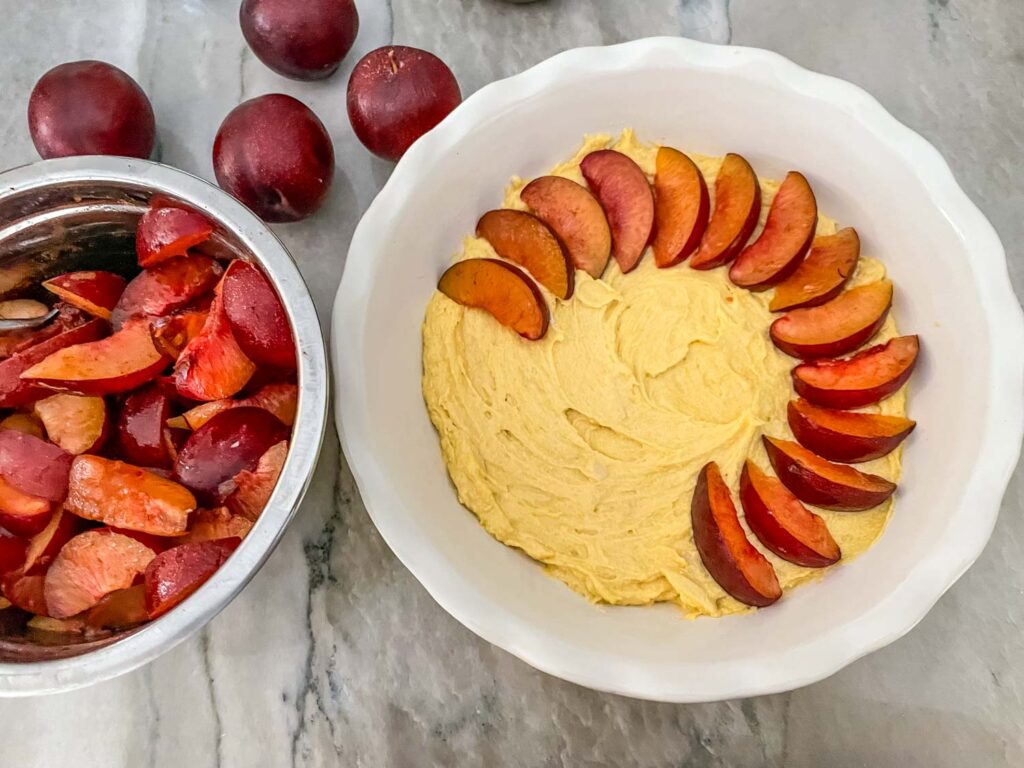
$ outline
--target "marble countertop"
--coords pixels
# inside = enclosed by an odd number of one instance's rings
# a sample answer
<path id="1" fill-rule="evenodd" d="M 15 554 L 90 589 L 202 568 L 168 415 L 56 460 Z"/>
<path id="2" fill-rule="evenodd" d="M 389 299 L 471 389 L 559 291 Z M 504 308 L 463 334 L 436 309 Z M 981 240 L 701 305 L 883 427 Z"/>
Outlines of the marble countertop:
<path id="1" fill-rule="evenodd" d="M 994 537 L 980 560 L 910 635 L 820 683 L 788 694 L 698 706 L 645 703 L 586 690 L 542 674 L 475 637 L 441 610 L 387 549 L 370 522 L 331 431 L 308 499 L 276 552 L 246 590 L 201 633 L 140 671 L 90 689 L 52 697 L 0 702 L 0 766 L 41 767 L 364 766 L 822 766 L 1024 766 L 1024 565 L 1024 471 L 1015 472 Z M 275 227 L 295 256 L 311 288 L 325 327 L 352 229 L 392 169 L 365 152 L 350 130 L 343 100 L 348 71 L 362 53 L 391 41 L 429 48 L 450 63 L 466 94 L 568 48 L 666 34 L 773 49 L 810 68 L 851 80 L 869 90 L 899 118 L 931 140 L 947 156 L 960 182 L 994 224 L 1006 246 L 1017 295 L 1024 293 L 1024 189 L 1018 179 L 1024 148 L 1024 2 L 1008 0 L 545 0 L 521 6 L 490 0 L 358 0 L 362 26 L 355 47 L 334 79 L 314 85 L 283 80 L 265 68 L 246 48 L 237 24 L 237 0 L 88 0 L 29 3 L 0 0 L 0 168 L 36 160 L 24 121 L 28 95 L 38 75 L 63 60 L 100 57 L 135 75 L 155 104 L 164 161 L 212 179 L 210 151 L 219 120 L 241 99 L 280 90 L 308 102 L 330 129 L 339 167 L 326 209 L 306 222 Z"/>

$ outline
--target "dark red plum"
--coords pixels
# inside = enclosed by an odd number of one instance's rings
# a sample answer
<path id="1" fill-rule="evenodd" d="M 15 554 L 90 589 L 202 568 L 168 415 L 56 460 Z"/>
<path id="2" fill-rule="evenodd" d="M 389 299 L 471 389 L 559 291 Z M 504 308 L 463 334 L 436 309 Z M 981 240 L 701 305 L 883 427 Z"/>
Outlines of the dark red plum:
<path id="1" fill-rule="evenodd" d="M 397 161 L 415 140 L 435 126 L 461 102 L 461 93 L 455 77 L 443 61 L 429 52 L 407 46 L 386 46 L 370 52 L 356 64 L 349 81 L 347 92 L 347 110 L 354 132 L 367 149 L 385 159 Z"/>
<path id="2" fill-rule="evenodd" d="M 244 0 L 240 8 L 240 24 L 245 39 L 257 57 L 272 70 L 286 77 L 301 80 L 316 80 L 330 77 L 352 46 L 359 30 L 359 18 L 354 0 Z"/>
<path id="3" fill-rule="evenodd" d="M 88 60 L 62 64 L 46 72 L 35 85 L 29 101 L 28 120 L 31 137 L 39 154 L 43 159 L 77 155 L 115 155 L 148 158 L 153 151 L 155 139 L 155 117 L 150 101 L 135 80 L 118 68 L 104 62 Z"/>
<path id="4" fill-rule="evenodd" d="M 268 222 L 289 222 L 306 218 L 320 207 L 331 185 L 334 171 L 334 152 L 331 140 L 323 124 L 309 108 L 294 98 L 281 94 L 269 94 L 244 102 L 229 113 L 218 130 L 213 149 L 213 164 L 218 184 Z"/>

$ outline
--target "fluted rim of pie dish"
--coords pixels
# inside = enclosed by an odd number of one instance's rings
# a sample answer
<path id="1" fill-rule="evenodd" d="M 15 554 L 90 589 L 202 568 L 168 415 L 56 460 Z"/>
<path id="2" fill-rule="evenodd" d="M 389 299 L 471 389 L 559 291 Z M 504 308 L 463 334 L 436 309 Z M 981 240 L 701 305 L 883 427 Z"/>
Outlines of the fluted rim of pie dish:
<path id="1" fill-rule="evenodd" d="M 281 241 L 259 217 L 230 195 L 204 180 L 179 169 L 146 160 L 104 156 L 82 156 L 39 161 L 0 173 L 0 198 L 55 186 L 87 182 L 136 185 L 150 192 L 176 196 L 227 228 L 249 251 L 276 288 L 293 329 L 297 348 L 299 396 L 298 407 L 285 464 L 264 510 L 234 553 L 199 589 L 171 611 L 110 642 L 93 643 L 80 655 L 48 660 L 0 663 L 0 697 L 57 693 L 80 688 L 129 672 L 155 659 L 201 629 L 239 594 L 273 551 L 298 508 L 312 478 L 327 425 L 328 394 L 326 348 L 312 299 L 295 263 Z"/>
<path id="2" fill-rule="evenodd" d="M 572 647 L 488 599 L 436 551 L 423 546 L 402 524 L 402 511 L 383 504 L 386 477 L 363 439 L 370 434 L 362 366 L 365 319 L 374 273 L 373 256 L 384 249 L 389 232 L 399 224 L 394 218 L 427 166 L 456 147 L 461 139 L 509 105 L 538 95 L 563 77 L 635 69 L 677 67 L 693 72 L 726 72 L 767 86 L 780 87 L 839 107 L 882 143 L 898 151 L 926 189 L 931 203 L 954 225 L 971 251 L 970 268 L 979 277 L 980 307 L 993 348 L 1024 349 L 1024 315 L 1011 287 L 1003 246 L 991 224 L 958 185 L 946 161 L 929 142 L 894 117 L 864 90 L 843 80 L 810 71 L 773 52 L 752 48 L 719 46 L 676 38 L 652 38 L 613 46 L 580 48 L 561 53 L 518 75 L 486 85 L 410 148 L 355 230 L 334 308 L 332 345 L 337 379 L 336 419 L 343 449 L 372 521 L 395 554 L 446 611 L 479 636 L 542 671 L 591 688 L 646 699 L 676 702 L 701 702 L 774 693 L 798 688 L 829 676 L 863 656 L 898 639 L 912 629 L 979 556 L 992 533 L 1004 493 L 1019 455 L 1024 428 L 1024 359 L 993 361 L 981 446 L 963 498 L 972 499 L 970 516 L 961 511 L 952 517 L 941 540 L 884 599 L 860 615 L 803 643 L 753 661 L 741 659 L 689 667 L 685 679 L 650 669 L 650 664 Z"/>

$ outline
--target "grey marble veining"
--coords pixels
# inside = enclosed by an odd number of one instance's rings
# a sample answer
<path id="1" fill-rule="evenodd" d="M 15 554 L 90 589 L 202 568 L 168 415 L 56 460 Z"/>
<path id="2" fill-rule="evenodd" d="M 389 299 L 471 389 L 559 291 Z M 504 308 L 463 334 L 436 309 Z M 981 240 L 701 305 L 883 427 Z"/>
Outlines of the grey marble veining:
<path id="1" fill-rule="evenodd" d="M 785 695 L 699 706 L 653 704 L 597 693 L 548 677 L 478 639 L 447 616 L 392 556 L 369 521 L 331 434 L 306 503 L 278 549 L 247 589 L 206 630 L 142 670 L 88 690 L 33 700 L 0 701 L 0 766 L 204 767 L 209 766 L 653 766 L 814 768 L 818 766 L 978 767 L 1024 764 L 1024 566 L 1024 474 L 1018 469 L 992 541 L 981 559 L 908 637 L 816 685 Z M 345 116 L 344 87 L 349 69 L 361 53 L 392 40 L 433 50 L 452 65 L 465 94 L 568 48 L 664 34 L 772 48 L 804 65 L 860 83 L 944 152 L 963 186 L 993 221 L 1006 245 L 1017 295 L 1024 291 L 1024 193 L 1017 177 L 1024 152 L 1024 3 L 1011 0 L 547 0 L 521 6 L 487 0 L 359 0 L 362 25 L 355 49 L 334 79 L 312 85 L 275 76 L 247 51 L 237 25 L 238 0 L 94 0 L 35 3 L 0 0 L 0 168 L 35 159 L 25 125 L 25 105 L 34 80 L 47 68 L 70 58 L 103 58 L 135 75 L 154 101 L 164 161 L 212 179 L 210 149 L 219 121 L 241 99 L 280 90 L 307 101 L 329 127 L 338 156 L 335 186 L 323 211 L 306 222 L 276 227 L 300 264 L 326 326 L 349 238 L 357 220 L 390 173 L 390 165 L 371 158 L 355 140 Z"/>

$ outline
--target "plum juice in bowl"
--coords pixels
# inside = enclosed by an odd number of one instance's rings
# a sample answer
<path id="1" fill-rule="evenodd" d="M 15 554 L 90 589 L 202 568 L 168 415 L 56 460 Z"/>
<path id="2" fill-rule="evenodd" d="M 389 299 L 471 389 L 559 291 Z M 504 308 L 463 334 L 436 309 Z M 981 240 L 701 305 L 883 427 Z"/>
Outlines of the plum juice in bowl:
<path id="1" fill-rule="evenodd" d="M 112 157 L 73 157 L 36 163 L 0 174 L 0 493 L 0 696 L 69 690 L 120 674 L 151 660 L 205 624 L 237 594 L 270 553 L 306 491 L 324 433 L 327 393 L 323 340 L 310 297 L 289 254 L 259 218 L 224 192 L 188 174 L 147 161 Z"/>

